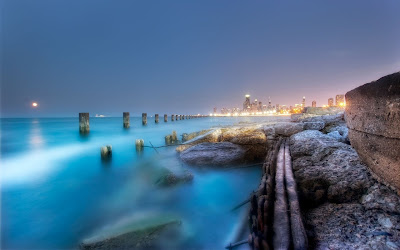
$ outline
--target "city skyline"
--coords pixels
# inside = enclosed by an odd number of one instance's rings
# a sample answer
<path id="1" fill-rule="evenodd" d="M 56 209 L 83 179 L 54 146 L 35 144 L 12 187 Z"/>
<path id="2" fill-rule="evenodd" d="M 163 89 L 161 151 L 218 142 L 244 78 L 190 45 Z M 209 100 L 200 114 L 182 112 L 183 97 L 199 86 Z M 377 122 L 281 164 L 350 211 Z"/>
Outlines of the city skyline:
<path id="1" fill-rule="evenodd" d="M 331 106 L 344 107 L 345 105 L 345 94 L 337 94 L 332 97 L 328 98 L 326 103 L 318 106 L 316 101 L 313 99 L 307 102 L 308 99 L 304 96 L 301 98 L 301 102 L 292 104 L 287 104 L 273 103 L 269 95 L 267 103 L 262 101 L 264 100 L 257 98 L 253 98 L 253 102 L 250 94 L 244 95 L 245 99 L 241 109 L 238 105 L 230 107 L 224 106 L 219 108 L 213 106 L 211 115 L 212 114 L 242 113 L 243 112 L 249 113 L 262 112 L 267 113 L 272 110 L 278 111 L 283 108 L 284 109 L 292 110 L 299 107 L 303 108 L 308 107 L 333 107 Z"/>

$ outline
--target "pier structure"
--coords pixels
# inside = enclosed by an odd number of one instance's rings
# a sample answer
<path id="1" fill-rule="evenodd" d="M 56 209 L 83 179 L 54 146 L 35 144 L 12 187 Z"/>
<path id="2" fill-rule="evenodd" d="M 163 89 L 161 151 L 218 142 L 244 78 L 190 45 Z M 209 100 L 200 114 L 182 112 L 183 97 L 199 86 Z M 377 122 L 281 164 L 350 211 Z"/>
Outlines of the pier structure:
<path id="1" fill-rule="evenodd" d="M 81 134 L 86 134 L 90 132 L 89 119 L 89 113 L 79 113 L 79 130 Z"/>
<path id="2" fill-rule="evenodd" d="M 258 189 L 249 200 L 251 208 L 249 214 L 250 231 L 249 242 L 253 250 L 259 246 L 264 246 L 264 249 L 308 249 L 308 239 L 302 219 L 296 185 L 293 174 L 292 163 L 289 145 L 289 140 L 281 138 L 275 144 L 270 146 L 269 152 L 263 166 L 263 176 Z"/>
<path id="3" fill-rule="evenodd" d="M 142 113 L 142 125 L 147 125 L 147 113 Z"/>
<path id="4" fill-rule="evenodd" d="M 130 126 L 130 113 L 128 112 L 123 112 L 123 127 L 125 128 L 129 128 Z"/>
<path id="5" fill-rule="evenodd" d="M 155 123 L 159 123 L 159 114 L 155 114 Z"/>
<path id="6" fill-rule="evenodd" d="M 164 122 L 168 122 L 168 115 L 166 114 L 164 114 Z"/>

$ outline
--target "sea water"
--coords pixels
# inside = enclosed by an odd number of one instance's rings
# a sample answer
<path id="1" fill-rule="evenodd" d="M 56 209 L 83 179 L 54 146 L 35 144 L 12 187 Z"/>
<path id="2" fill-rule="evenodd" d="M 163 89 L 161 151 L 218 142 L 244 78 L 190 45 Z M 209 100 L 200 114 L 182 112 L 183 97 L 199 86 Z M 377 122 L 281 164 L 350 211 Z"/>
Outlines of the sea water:
<path id="1" fill-rule="evenodd" d="M 131 117 L 131 128 L 123 129 L 122 118 L 90 118 L 90 133 L 85 136 L 79 134 L 78 118 L 59 118 L 1 119 L 1 249 L 77 249 L 82 241 L 100 234 L 111 233 L 125 223 L 151 219 L 174 218 L 182 222 L 182 231 L 181 240 L 174 247 L 179 249 L 220 249 L 229 244 L 242 216 L 244 207 L 232 212 L 233 207 L 248 198 L 250 193 L 257 188 L 261 174 L 260 167 L 241 168 L 236 166 L 221 169 L 212 167 L 200 168 L 183 164 L 179 159 L 174 147 L 144 148 L 143 152 L 138 154 L 135 149 L 135 139 L 144 139 L 146 145 L 165 146 L 164 137 L 175 129 L 179 135 L 211 128 L 249 122 L 270 122 L 287 120 L 287 117 L 212 117 L 164 122 L 161 116 L 160 123 L 156 124 L 153 117 L 148 117 L 148 126 L 142 126 L 140 117 Z M 170 187 L 159 187 L 155 185 L 157 173 L 163 167 L 174 172 L 189 171 L 195 176 L 192 182 Z M 107 162 L 102 161 L 100 155 L 100 146 L 112 145 L 112 159 Z"/>

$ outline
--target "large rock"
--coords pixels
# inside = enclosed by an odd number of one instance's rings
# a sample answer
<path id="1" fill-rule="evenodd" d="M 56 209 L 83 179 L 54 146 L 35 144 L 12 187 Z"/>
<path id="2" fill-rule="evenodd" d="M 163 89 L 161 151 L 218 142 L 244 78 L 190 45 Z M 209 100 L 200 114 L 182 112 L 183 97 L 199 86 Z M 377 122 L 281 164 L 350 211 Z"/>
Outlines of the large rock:
<path id="1" fill-rule="evenodd" d="M 363 162 L 365 162 L 379 180 L 395 188 L 400 192 L 400 139 L 390 138 L 366 133 L 350 129 L 349 132 L 349 137 L 351 144 L 357 151 Z"/>
<path id="2" fill-rule="evenodd" d="M 210 166 L 222 166 L 232 164 L 238 164 L 246 162 L 246 150 L 239 145 L 229 142 L 220 142 L 218 143 L 201 143 L 191 147 L 184 151 L 180 153 L 180 158 L 186 163 L 190 165 L 194 165 L 203 166 L 207 165 Z"/>
<path id="3" fill-rule="evenodd" d="M 300 194 L 306 205 L 315 206 L 324 202 L 327 200 L 333 202 L 349 202 L 359 199 L 366 191 L 372 185 L 366 167 L 361 163 L 357 154 L 352 147 L 346 144 L 339 142 L 335 139 L 319 131 L 313 130 L 307 130 L 294 135 L 290 137 L 291 153 L 293 160 L 293 168 L 295 171 L 295 177 L 299 186 Z"/>
<path id="4" fill-rule="evenodd" d="M 206 142 L 219 142 L 221 134 L 221 129 L 214 129 L 199 136 L 195 137 L 190 140 L 186 141 L 183 145 L 178 146 L 176 149 L 177 152 L 182 152 L 187 149 L 195 145 Z"/>
<path id="5" fill-rule="evenodd" d="M 366 210 L 360 203 L 350 203 L 340 204 L 326 203 L 318 207 L 308 211 L 305 216 L 306 220 L 306 227 L 312 230 L 309 236 L 310 240 L 310 247 L 313 249 L 392 249 L 386 246 L 390 245 L 395 247 L 393 249 L 400 249 L 400 237 L 399 230 L 400 216 L 379 211 L 373 210 Z"/>
<path id="6" fill-rule="evenodd" d="M 265 133 L 270 133 L 273 129 L 273 131 L 275 134 L 275 136 L 290 136 L 294 134 L 298 133 L 304 130 L 304 124 L 302 123 L 288 122 L 280 122 L 278 123 L 264 126 L 263 130 L 264 128 Z"/>
<path id="7" fill-rule="evenodd" d="M 113 249 L 163 249 L 176 247 L 176 243 L 173 242 L 179 237 L 179 233 L 181 222 L 177 220 L 172 220 L 172 221 L 148 224 L 147 222 L 142 225 L 128 226 L 110 230 L 111 232 L 106 232 L 84 240 L 80 246 L 80 249 L 112 250 Z"/>
<path id="8" fill-rule="evenodd" d="M 165 171 L 157 181 L 156 180 L 156 185 L 162 187 L 167 187 L 174 186 L 180 184 L 191 182 L 193 179 L 193 174 L 186 170 L 182 173 L 181 174 L 175 173 L 167 169 L 165 169 Z"/>
<path id="9" fill-rule="evenodd" d="M 304 113 L 306 114 L 323 115 L 331 115 L 343 112 L 343 108 L 339 107 L 307 107 L 304 109 Z"/>
<path id="10" fill-rule="evenodd" d="M 376 81 L 361 86 L 346 93 L 346 122 L 349 129 L 349 138 L 352 145 L 357 151 L 362 159 L 374 173 L 378 177 L 384 182 L 395 188 L 400 194 L 400 100 L 400 72 L 383 77 Z"/>

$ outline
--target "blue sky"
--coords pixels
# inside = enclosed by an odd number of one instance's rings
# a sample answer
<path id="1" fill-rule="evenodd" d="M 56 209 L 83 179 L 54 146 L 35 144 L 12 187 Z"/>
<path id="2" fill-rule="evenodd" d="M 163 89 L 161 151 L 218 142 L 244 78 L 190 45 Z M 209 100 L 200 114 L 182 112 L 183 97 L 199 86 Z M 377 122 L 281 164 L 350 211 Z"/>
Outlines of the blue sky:
<path id="1" fill-rule="evenodd" d="M 329 97 L 346 92 L 362 84 L 400 70 L 400 1 L 371 1 L 367 0 L 347 1 L 156 1 L 55 0 L 2 0 L 1 5 L 1 67 L 1 116 L 6 117 L 54 116 L 77 116 L 78 112 L 121 116 L 123 111 L 134 113 L 210 113 L 213 107 L 241 107 L 245 93 L 265 103 L 270 95 L 273 103 L 292 105 L 301 102 L 302 96 L 306 96 L 308 106 L 315 99 L 318 105 L 326 104 Z M 30 105 L 35 100 L 40 106 L 34 110 Z"/>

